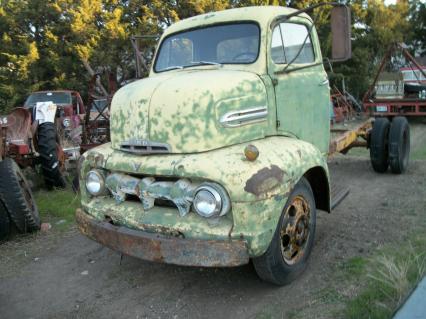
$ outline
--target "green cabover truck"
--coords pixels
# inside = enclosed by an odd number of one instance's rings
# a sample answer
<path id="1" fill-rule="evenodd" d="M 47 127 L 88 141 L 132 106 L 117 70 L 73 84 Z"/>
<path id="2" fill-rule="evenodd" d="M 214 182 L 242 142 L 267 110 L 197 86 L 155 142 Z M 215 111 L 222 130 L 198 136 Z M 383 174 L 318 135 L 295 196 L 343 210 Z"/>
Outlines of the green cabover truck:
<path id="1" fill-rule="evenodd" d="M 330 212 L 331 206 L 327 158 L 330 148 L 330 104 L 329 85 L 318 38 L 312 19 L 302 10 L 271 6 L 234 9 L 197 16 L 176 23 L 168 28 L 160 39 L 149 77 L 124 86 L 114 96 L 111 108 L 111 142 L 86 152 L 80 162 L 81 208 L 76 211 L 76 218 L 81 232 L 96 241 L 122 253 L 147 260 L 174 264 L 207 267 L 227 267 L 247 264 L 251 258 L 258 274 L 262 279 L 281 285 L 288 283 L 303 271 L 313 246 L 317 209 Z M 331 11 L 333 59 L 342 60 L 350 57 L 350 13 L 348 7 L 337 5 Z M 340 140 L 334 147 L 345 144 Z"/>

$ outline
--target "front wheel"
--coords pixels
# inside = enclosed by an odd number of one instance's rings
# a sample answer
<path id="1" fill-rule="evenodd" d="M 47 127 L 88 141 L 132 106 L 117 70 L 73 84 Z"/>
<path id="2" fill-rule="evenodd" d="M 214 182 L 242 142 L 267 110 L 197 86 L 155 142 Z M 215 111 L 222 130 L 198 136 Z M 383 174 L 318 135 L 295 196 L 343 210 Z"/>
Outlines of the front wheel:
<path id="1" fill-rule="evenodd" d="M 17 164 L 11 158 L 6 158 L 4 161 L 0 162 L 0 180 L 2 181 L 0 184 L 0 201 L 4 206 L 9 215 L 10 219 L 14 224 L 19 232 L 23 233 L 28 232 L 35 231 L 40 229 L 40 219 L 36 203 L 30 188 L 23 174 Z"/>
<path id="2" fill-rule="evenodd" d="M 316 217 L 316 210 L 314 197 L 310 185 L 306 179 L 302 177 L 295 187 L 290 195 L 281 215 L 278 225 L 271 242 L 266 252 L 261 256 L 253 259 L 254 266 L 259 277 L 264 280 L 277 285 L 284 285 L 289 283 L 298 277 L 303 272 L 307 265 L 307 261 L 312 249 L 315 235 Z"/>

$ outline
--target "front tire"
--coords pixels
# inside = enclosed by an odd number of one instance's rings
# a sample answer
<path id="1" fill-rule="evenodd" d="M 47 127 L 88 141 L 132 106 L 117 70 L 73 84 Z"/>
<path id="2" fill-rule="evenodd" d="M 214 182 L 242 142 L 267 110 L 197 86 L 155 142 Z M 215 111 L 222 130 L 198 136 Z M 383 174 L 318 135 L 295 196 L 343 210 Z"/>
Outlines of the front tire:
<path id="1" fill-rule="evenodd" d="M 14 224 L 19 232 L 23 233 L 38 230 L 40 229 L 40 220 L 38 210 L 30 188 L 26 180 L 18 166 L 12 159 L 6 158 L 4 161 L 0 162 L 0 180 L 8 182 L 0 183 L 0 199 L 9 214 L 11 220 Z"/>
<path id="2" fill-rule="evenodd" d="M 253 263 L 256 271 L 260 278 L 277 285 L 286 285 L 294 280 L 305 270 L 309 256 L 313 247 L 316 223 L 316 208 L 313 193 L 309 183 L 303 176 L 300 181 L 295 186 L 282 212 L 278 225 L 271 242 L 266 252 L 261 256 L 253 259 Z"/>

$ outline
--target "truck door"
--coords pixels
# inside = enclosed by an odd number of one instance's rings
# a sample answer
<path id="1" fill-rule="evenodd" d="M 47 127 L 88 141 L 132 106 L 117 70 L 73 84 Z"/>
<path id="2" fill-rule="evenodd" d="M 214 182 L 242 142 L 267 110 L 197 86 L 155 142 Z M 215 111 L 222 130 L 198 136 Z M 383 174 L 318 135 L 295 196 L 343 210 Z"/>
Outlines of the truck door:
<path id="1" fill-rule="evenodd" d="M 328 79 L 322 63 L 322 58 L 315 28 L 311 27 L 311 22 L 305 18 L 297 17 L 285 22 L 278 23 L 273 26 L 269 45 L 268 72 L 274 82 L 277 114 L 277 128 L 279 132 L 289 133 L 316 146 L 323 153 L 328 153 L 330 133 L 330 100 Z"/>

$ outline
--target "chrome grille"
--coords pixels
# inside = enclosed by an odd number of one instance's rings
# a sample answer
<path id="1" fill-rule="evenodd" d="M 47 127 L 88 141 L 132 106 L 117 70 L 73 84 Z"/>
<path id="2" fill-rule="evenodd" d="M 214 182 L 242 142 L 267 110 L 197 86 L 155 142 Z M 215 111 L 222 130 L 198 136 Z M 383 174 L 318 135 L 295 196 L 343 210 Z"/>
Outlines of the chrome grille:
<path id="1" fill-rule="evenodd" d="M 147 140 L 134 139 L 134 140 L 125 141 L 120 144 L 120 150 L 126 152 L 142 155 L 148 154 L 152 154 L 171 153 L 171 148 L 169 144 L 163 143 L 154 142 Z"/>

